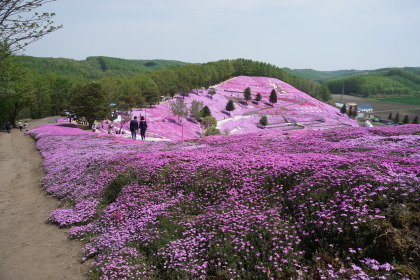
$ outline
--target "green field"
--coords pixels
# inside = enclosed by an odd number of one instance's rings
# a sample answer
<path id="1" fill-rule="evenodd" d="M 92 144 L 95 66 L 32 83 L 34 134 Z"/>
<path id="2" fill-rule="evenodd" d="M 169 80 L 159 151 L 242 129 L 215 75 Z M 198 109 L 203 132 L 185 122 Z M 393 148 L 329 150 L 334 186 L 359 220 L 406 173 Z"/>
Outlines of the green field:
<path id="1" fill-rule="evenodd" d="M 385 101 L 399 103 L 414 105 L 416 105 L 420 106 L 420 95 L 415 95 L 417 96 L 407 97 L 400 97 L 384 98 L 378 99 L 376 100 Z"/>

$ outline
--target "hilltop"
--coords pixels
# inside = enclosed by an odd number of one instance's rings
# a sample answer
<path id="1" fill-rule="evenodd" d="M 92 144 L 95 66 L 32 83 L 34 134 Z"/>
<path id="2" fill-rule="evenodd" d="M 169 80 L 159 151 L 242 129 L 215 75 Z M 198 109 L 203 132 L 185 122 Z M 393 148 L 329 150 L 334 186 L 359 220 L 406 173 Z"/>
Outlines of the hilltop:
<path id="1" fill-rule="evenodd" d="M 206 89 L 193 90 L 186 96 L 177 95 L 173 99 L 150 108 L 137 109 L 132 112 L 134 116 L 144 115 L 149 123 L 148 137 L 166 140 L 195 139 L 199 137 L 203 131 L 199 123 L 193 119 L 188 117 L 179 122 L 177 118 L 172 114 L 169 103 L 182 97 L 189 108 L 194 100 L 202 102 L 204 106 L 208 106 L 213 116 L 217 121 L 217 127 L 223 134 L 272 133 L 278 131 L 284 131 L 305 129 L 312 130 L 320 130 L 358 126 L 357 122 L 346 115 L 340 113 L 339 109 L 318 100 L 278 79 L 265 77 L 239 76 L 226 81 L 214 86 L 216 93 L 212 97 Z M 274 89 L 277 94 L 278 102 L 272 105 L 268 102 L 270 93 Z M 251 90 L 252 101 L 245 102 L 243 93 L 248 86 Z M 234 101 L 235 109 L 229 114 L 225 109 L 228 100 Z M 264 129 L 259 125 L 259 121 L 263 115 L 268 117 L 268 124 Z M 257 93 L 261 93 L 262 99 L 259 103 L 254 100 Z M 128 124 L 123 128 L 128 132 Z"/>

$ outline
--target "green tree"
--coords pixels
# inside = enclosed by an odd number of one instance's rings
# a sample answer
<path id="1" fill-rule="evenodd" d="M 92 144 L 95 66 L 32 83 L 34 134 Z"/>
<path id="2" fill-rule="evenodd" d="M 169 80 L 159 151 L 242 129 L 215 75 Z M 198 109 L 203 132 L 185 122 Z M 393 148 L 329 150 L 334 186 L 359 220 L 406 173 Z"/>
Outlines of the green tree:
<path id="1" fill-rule="evenodd" d="M 155 83 L 149 76 L 142 75 L 138 75 L 132 79 L 133 84 L 135 89 L 134 94 L 136 96 L 137 100 L 138 101 L 136 105 L 139 107 L 143 106 L 142 105 L 140 101 L 145 100 L 147 104 L 149 104 L 150 107 L 155 104 L 159 101 L 160 97 L 157 85 Z"/>
<path id="2" fill-rule="evenodd" d="M 48 115 L 55 115 L 59 115 L 62 110 L 68 108 L 65 108 L 67 102 L 70 94 L 70 92 L 73 86 L 73 81 L 67 77 L 58 75 L 53 73 L 49 73 L 44 75 L 43 76 L 41 82 L 46 81 L 48 85 L 51 102 L 50 107 L 50 112 L 48 112 Z M 46 114 L 43 117 L 47 116 Z"/>
<path id="3" fill-rule="evenodd" d="M 277 104 L 277 94 L 275 90 L 276 89 L 273 89 L 270 94 L 269 101 L 273 106 L 276 102 Z"/>
<path id="4" fill-rule="evenodd" d="M 256 102 L 257 100 L 257 103 L 262 100 L 262 97 L 260 93 L 257 93 L 255 99 Z"/>
<path id="5" fill-rule="evenodd" d="M 195 120 L 199 121 L 201 117 L 201 111 L 203 108 L 204 107 L 203 102 L 199 101 L 193 100 L 190 107 L 189 113 L 190 117 L 194 118 Z"/>
<path id="6" fill-rule="evenodd" d="M 228 110 L 229 114 L 230 115 L 231 115 L 231 111 L 235 110 L 235 108 L 234 104 L 232 100 L 229 100 L 228 103 L 227 103 L 225 108 L 227 112 Z"/>
<path id="7" fill-rule="evenodd" d="M 348 111 L 346 109 L 346 104 L 342 104 L 344 105 L 342 106 L 340 112 L 344 114 Z"/>
<path id="8" fill-rule="evenodd" d="M 394 119 L 394 123 L 397 124 L 400 122 L 399 112 L 398 111 Z"/>
<path id="9" fill-rule="evenodd" d="M 202 118 L 209 116 L 211 116 L 211 112 L 208 106 L 204 106 L 200 112 Z"/>
<path id="10" fill-rule="evenodd" d="M 268 124 L 268 120 L 267 116 L 262 116 L 260 120 L 259 119 L 259 123 L 265 128 L 265 126 L 269 125 Z"/>
<path id="11" fill-rule="evenodd" d="M 221 134 L 219 129 L 216 128 L 217 124 L 217 120 L 212 116 L 207 116 L 203 118 L 201 124 L 203 126 L 204 130 L 204 136 L 216 135 L 220 135 Z"/>
<path id="12" fill-rule="evenodd" d="M 389 121 L 390 120 L 394 120 L 393 119 L 392 111 L 388 116 Z"/>
<path id="13" fill-rule="evenodd" d="M 207 116 L 203 118 L 201 124 L 205 130 L 206 129 L 207 129 L 211 127 L 216 127 L 217 123 L 217 120 L 212 116 Z"/>
<path id="14" fill-rule="evenodd" d="M 133 95 L 123 95 L 119 97 L 117 101 L 117 108 L 122 111 L 128 111 L 132 110 L 132 108 L 136 107 L 136 106 L 139 102 L 135 96 Z"/>
<path id="15" fill-rule="evenodd" d="M 180 122 L 180 120 L 183 116 L 184 117 L 188 116 L 188 110 L 187 106 L 184 101 L 184 99 L 178 98 L 174 101 L 170 102 L 170 108 L 173 114 L 178 117 L 178 122 Z"/>
<path id="16" fill-rule="evenodd" d="M 32 78 L 30 72 L 20 64 L 16 62 L 15 57 L 6 57 L 0 60 L 0 120 L 5 121 L 5 120 L 10 121 L 12 125 L 14 125 L 18 114 L 23 110 L 30 107 L 35 101 L 34 89 L 32 83 Z"/>
<path id="17" fill-rule="evenodd" d="M 44 36 L 62 27 L 63 26 L 53 26 L 54 22 L 50 19 L 56 15 L 53 13 L 49 13 L 45 12 L 41 13 L 34 12 L 35 9 L 39 8 L 46 3 L 56 1 L 54 0 L 33 0 L 31 1 L 23 0 L 0 1 L 0 60 L 11 54 L 21 50 L 29 44 L 34 42 L 40 39 Z"/>
<path id="18" fill-rule="evenodd" d="M 30 118 L 41 118 L 52 115 L 59 115 L 60 112 L 55 113 L 55 110 L 53 110 L 53 105 L 59 102 L 58 96 L 53 96 L 53 89 L 51 88 L 53 84 L 48 81 L 45 76 L 36 75 L 36 74 L 31 77 L 33 77 L 31 82 L 33 86 L 34 90 L 35 99 L 33 103 L 31 104 L 30 109 Z"/>
<path id="19" fill-rule="evenodd" d="M 130 96 L 134 97 L 136 94 L 136 89 L 134 83 L 128 79 L 119 77 L 107 76 L 96 81 L 100 83 L 102 88 L 106 93 L 109 98 L 111 103 L 115 103 L 119 106 L 121 96 Z M 143 97 L 142 104 L 145 102 Z M 136 106 L 136 102 L 133 106 L 134 107 Z"/>
<path id="20" fill-rule="evenodd" d="M 10 108 L 10 99 L 14 96 L 12 76 L 12 70 L 13 62 L 11 57 L 7 57 L 0 60 L 0 101 L 1 99 L 0 106 L 0 124 L 3 125 L 6 121 L 10 121 L 8 115 Z"/>
<path id="21" fill-rule="evenodd" d="M 331 93 L 327 85 L 321 85 L 321 87 L 315 84 L 312 84 L 313 88 L 313 95 L 310 91 L 309 94 L 320 100 L 325 101 L 329 101 L 332 97 L 331 98 Z"/>
<path id="22" fill-rule="evenodd" d="M 221 134 L 220 130 L 215 127 L 212 127 L 208 128 L 206 131 L 205 129 L 204 136 L 219 135 Z"/>
<path id="23" fill-rule="evenodd" d="M 418 116 L 417 116 L 413 119 L 412 124 L 418 124 Z"/>
<path id="24" fill-rule="evenodd" d="M 89 82 L 89 83 L 77 85 L 72 91 L 70 101 L 70 109 L 79 117 L 84 117 L 87 121 L 91 127 L 95 120 L 102 120 L 109 116 L 111 112 L 108 99 L 104 91 L 99 83 L 93 82 Z"/>
<path id="25" fill-rule="evenodd" d="M 408 124 L 409 123 L 409 119 L 408 115 L 405 115 L 405 116 L 402 122 L 404 124 Z"/>
<path id="26" fill-rule="evenodd" d="M 244 92 L 244 98 L 246 102 L 247 105 L 248 103 L 248 101 L 252 99 L 251 92 L 251 91 L 250 87 L 247 87 Z"/>

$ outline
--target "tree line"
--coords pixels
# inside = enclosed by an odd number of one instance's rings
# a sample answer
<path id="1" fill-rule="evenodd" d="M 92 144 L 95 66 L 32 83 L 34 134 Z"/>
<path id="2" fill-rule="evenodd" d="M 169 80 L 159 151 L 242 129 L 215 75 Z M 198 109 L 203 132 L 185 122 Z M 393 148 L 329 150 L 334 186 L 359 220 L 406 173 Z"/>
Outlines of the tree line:
<path id="1" fill-rule="evenodd" d="M 171 60 L 132 60 L 108 57 L 98 56 L 89 57 L 84 60 L 77 60 L 62 58 L 46 58 L 27 56 L 18 56 L 17 59 L 30 69 L 39 74 L 44 74 L 50 72 L 71 77 L 82 78 L 89 80 L 96 80 L 106 76 L 129 77 L 148 72 L 165 68 L 176 65 L 185 65 L 188 63 Z"/>
<path id="2" fill-rule="evenodd" d="M 200 64 L 177 65 L 158 70 L 148 72 L 130 77 L 107 76 L 93 81 L 69 76 L 52 73 L 39 74 L 26 68 L 19 61 L 19 57 L 10 56 L 2 60 L 0 95 L 3 101 L 0 106 L 0 119 L 2 123 L 7 120 L 15 123 L 18 118 L 40 118 L 59 114 L 63 109 L 72 110 L 77 114 L 81 100 L 97 108 L 102 106 L 104 112 L 110 112 L 109 104 L 117 104 L 117 109 L 124 110 L 135 107 L 152 106 L 160 102 L 162 96 L 169 97 L 179 94 L 186 95 L 194 89 L 203 88 L 208 88 L 213 85 L 239 75 L 258 76 L 266 76 L 280 79 L 311 95 L 316 98 L 326 101 L 331 98 L 327 87 L 312 81 L 294 76 L 279 68 L 269 64 L 245 59 L 225 60 Z M 100 92 L 94 94 L 88 84 L 99 84 L 94 89 Z"/>
<path id="3" fill-rule="evenodd" d="M 355 75 L 330 81 L 326 83 L 331 93 L 335 94 L 339 94 L 343 93 L 349 95 L 353 95 L 363 97 L 376 97 L 399 96 L 410 96 L 420 94 L 420 75 L 413 71 L 410 71 L 399 68 L 391 68 L 384 71 L 380 71 L 368 74 Z"/>

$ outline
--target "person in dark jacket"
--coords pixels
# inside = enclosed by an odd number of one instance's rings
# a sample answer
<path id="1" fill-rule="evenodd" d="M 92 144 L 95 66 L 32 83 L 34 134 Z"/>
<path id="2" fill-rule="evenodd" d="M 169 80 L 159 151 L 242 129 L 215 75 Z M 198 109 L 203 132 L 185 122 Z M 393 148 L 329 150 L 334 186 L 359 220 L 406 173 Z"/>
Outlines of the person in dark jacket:
<path id="1" fill-rule="evenodd" d="M 10 133 L 11 127 L 11 123 L 9 122 L 7 122 L 5 126 L 7 132 Z"/>
<path id="2" fill-rule="evenodd" d="M 143 140 L 145 140 L 145 135 L 147 128 L 147 124 L 143 116 L 141 116 L 140 121 L 140 125 L 139 123 L 141 138 Z"/>
<path id="3" fill-rule="evenodd" d="M 137 120 L 137 116 L 135 116 L 133 120 L 130 121 L 130 125 L 131 137 L 132 139 L 136 140 L 136 134 L 139 128 L 139 124 Z"/>

